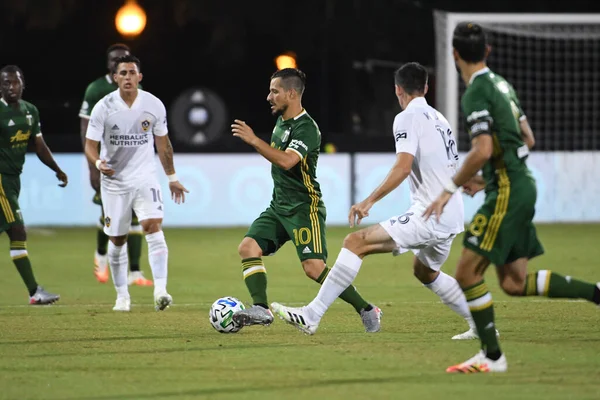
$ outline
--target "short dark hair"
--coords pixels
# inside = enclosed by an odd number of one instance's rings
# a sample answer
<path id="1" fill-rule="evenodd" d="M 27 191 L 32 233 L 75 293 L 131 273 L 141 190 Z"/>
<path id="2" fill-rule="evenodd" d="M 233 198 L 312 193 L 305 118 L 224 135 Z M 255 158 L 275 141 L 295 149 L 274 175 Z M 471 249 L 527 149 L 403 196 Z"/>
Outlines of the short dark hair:
<path id="1" fill-rule="evenodd" d="M 486 55 L 487 40 L 485 32 L 481 26 L 481 25 L 471 22 L 461 22 L 454 29 L 452 44 L 462 59 L 467 62 L 472 63 L 483 61 L 485 59 Z"/>
<path id="2" fill-rule="evenodd" d="M 106 53 L 108 57 L 108 54 L 115 50 L 122 50 L 126 51 L 131 52 L 130 48 L 126 44 L 120 43 L 115 43 L 108 47 Z"/>
<path id="3" fill-rule="evenodd" d="M 122 63 L 134 63 L 138 66 L 138 71 L 141 71 L 141 64 L 140 60 L 136 57 L 130 54 L 128 55 L 122 56 L 115 59 L 115 69 L 114 73 L 116 73 L 118 69 L 118 66 Z"/>
<path id="4" fill-rule="evenodd" d="M 428 73 L 425 67 L 416 62 L 411 62 L 403 65 L 395 71 L 395 84 L 401 87 L 409 94 L 423 94 L 428 81 Z"/>
<path id="5" fill-rule="evenodd" d="M 14 65 L 7 65 L 0 69 L 0 74 L 5 73 L 19 73 L 23 82 L 23 86 L 25 82 L 24 74 L 23 72 L 18 66 Z"/>
<path id="6" fill-rule="evenodd" d="M 274 72 L 270 79 L 281 78 L 281 83 L 285 90 L 295 89 L 294 90 L 301 95 L 302 95 L 304 91 L 306 83 L 306 76 L 301 70 L 294 68 L 285 68 Z"/>

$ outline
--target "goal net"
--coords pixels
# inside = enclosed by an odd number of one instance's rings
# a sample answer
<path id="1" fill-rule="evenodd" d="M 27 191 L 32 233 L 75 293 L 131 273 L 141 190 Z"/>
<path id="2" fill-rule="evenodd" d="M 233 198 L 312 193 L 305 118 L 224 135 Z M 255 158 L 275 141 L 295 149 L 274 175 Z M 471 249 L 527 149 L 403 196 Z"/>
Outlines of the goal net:
<path id="1" fill-rule="evenodd" d="M 465 151 L 470 147 L 460 107 L 460 97 L 466 88 L 456 71 L 452 53 L 452 36 L 455 26 L 461 21 L 472 21 L 481 24 L 486 31 L 492 50 L 488 60 L 490 68 L 507 79 L 515 88 L 525 112 L 536 136 L 536 150 L 549 151 L 575 151 L 600 150 L 600 14 L 469 14 L 434 11 L 436 47 L 436 106 L 444 114 L 458 133 L 460 150 Z"/>

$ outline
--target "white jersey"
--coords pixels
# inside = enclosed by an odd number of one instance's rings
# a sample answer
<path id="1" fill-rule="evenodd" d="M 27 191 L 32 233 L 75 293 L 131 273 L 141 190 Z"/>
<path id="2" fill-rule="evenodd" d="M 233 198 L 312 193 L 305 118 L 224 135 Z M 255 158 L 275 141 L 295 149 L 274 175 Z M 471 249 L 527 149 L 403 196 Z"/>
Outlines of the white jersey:
<path id="1" fill-rule="evenodd" d="M 417 97 L 410 102 L 404 111 L 398 114 L 394 121 L 393 130 L 396 146 L 396 153 L 408 153 L 414 156 L 409 182 L 412 202 L 414 206 L 428 207 L 440 194 L 457 171 L 459 158 L 456 147 L 456 142 L 449 124 L 445 117 L 435 109 L 428 105 L 424 97 Z M 435 228 L 438 232 L 459 233 L 464 230 L 464 207 L 461 193 L 457 191 L 451 198 L 445 207 L 439 222 Z"/>
<path id="2" fill-rule="evenodd" d="M 87 131 L 86 138 L 101 142 L 101 149 L 100 158 L 105 161 L 116 173 L 110 177 L 102 175 L 102 186 L 108 192 L 117 194 L 130 192 L 146 182 L 156 179 L 156 168 L 153 135 L 164 136 L 168 134 L 165 106 L 156 96 L 138 88 L 138 95 L 130 108 L 121 97 L 118 89 L 107 95 L 95 105 L 92 111 Z"/>

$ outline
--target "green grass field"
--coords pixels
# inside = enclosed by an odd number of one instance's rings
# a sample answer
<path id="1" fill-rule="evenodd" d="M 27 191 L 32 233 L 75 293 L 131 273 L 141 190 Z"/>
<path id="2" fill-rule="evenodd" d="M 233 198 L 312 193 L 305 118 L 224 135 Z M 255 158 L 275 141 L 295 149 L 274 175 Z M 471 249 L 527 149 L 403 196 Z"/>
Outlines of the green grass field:
<path id="1" fill-rule="evenodd" d="M 218 334 L 208 323 L 208 308 L 215 299 L 229 294 L 249 303 L 236 249 L 245 229 L 166 229 L 170 253 L 169 291 L 174 297 L 174 306 L 159 314 L 152 308 L 152 288 L 132 288 L 132 313 L 112 313 L 115 294 L 111 283 L 102 286 L 94 280 L 92 262 L 95 235 L 92 229 L 31 230 L 28 247 L 38 280 L 49 290 L 62 295 L 59 305 L 40 307 L 27 306 L 27 293 L 7 253 L 2 256 L 2 278 L 0 282 L 0 399 L 9 399 L 331 399 L 600 399 L 600 310 L 587 302 L 510 298 L 500 292 L 492 268 L 486 276 L 494 297 L 501 344 L 508 357 L 509 373 L 498 375 L 458 376 L 444 374 L 445 367 L 474 355 L 478 348 L 478 342 L 452 342 L 451 336 L 466 329 L 466 325 L 412 277 L 411 256 L 374 256 L 366 260 L 356 282 L 361 294 L 384 310 L 381 333 L 365 334 L 358 316 L 349 305 L 337 301 L 325 317 L 316 336 L 306 336 L 277 319 L 271 327 L 248 327 L 236 334 Z M 533 261 L 530 269 L 548 269 L 592 281 L 600 280 L 600 225 L 550 225 L 538 227 L 547 254 Z M 269 301 L 302 304 L 312 299 L 319 287 L 305 277 L 290 244 L 285 246 L 276 256 L 265 258 L 269 279 Z M 330 264 L 334 262 L 347 229 L 331 228 L 328 233 Z M 461 242 L 457 240 L 445 271 L 453 274 Z M 142 267 L 149 277 L 150 271 L 145 254 Z"/>

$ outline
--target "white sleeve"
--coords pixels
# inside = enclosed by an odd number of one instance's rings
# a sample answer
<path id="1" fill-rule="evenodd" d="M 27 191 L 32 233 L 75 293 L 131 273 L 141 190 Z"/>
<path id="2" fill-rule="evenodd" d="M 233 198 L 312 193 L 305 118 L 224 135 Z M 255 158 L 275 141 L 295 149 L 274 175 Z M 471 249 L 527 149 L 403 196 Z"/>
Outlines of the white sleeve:
<path id="1" fill-rule="evenodd" d="M 103 101 L 99 101 L 93 108 L 91 113 L 89 122 L 86 133 L 86 138 L 96 141 L 101 141 L 104 134 L 105 109 Z"/>
<path id="2" fill-rule="evenodd" d="M 402 152 L 410 154 L 414 156 L 416 154 L 418 146 L 420 132 L 419 131 L 418 121 L 414 118 L 414 114 L 408 114 L 400 113 L 395 118 L 393 126 L 393 132 L 395 141 L 396 151 L 397 154 Z"/>
<path id="3" fill-rule="evenodd" d="M 157 136 L 164 136 L 168 134 L 167 120 L 166 109 L 163 103 L 159 100 L 157 100 L 156 109 L 156 119 L 153 130 L 153 134 Z"/>

